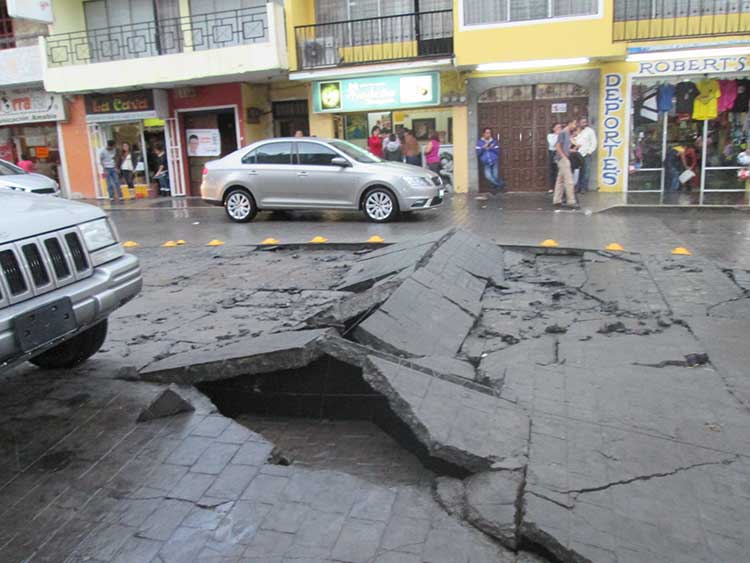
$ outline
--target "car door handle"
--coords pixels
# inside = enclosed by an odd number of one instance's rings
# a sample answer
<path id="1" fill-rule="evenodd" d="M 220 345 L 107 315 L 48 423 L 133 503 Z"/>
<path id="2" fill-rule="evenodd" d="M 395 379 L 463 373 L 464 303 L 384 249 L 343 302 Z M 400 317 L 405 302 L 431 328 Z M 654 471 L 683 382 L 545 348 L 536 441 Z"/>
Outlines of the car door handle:
<path id="1" fill-rule="evenodd" d="M 297 175 L 299 177 L 307 177 L 308 175 L 308 173 L 303 171 L 302 172 L 298 172 Z"/>
<path id="2" fill-rule="evenodd" d="M 257 175 L 257 171 L 255 170 L 250 170 L 246 173 L 249 175 Z"/>

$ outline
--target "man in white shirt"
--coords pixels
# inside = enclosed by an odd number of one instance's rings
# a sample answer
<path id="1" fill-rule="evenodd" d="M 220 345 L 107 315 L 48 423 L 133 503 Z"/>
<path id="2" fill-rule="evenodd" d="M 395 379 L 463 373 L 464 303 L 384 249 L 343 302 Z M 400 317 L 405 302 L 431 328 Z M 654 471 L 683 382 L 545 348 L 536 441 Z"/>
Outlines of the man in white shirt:
<path id="1" fill-rule="evenodd" d="M 596 135 L 592 127 L 590 126 L 587 117 L 579 118 L 579 132 L 576 138 L 576 142 L 578 146 L 578 152 L 583 159 L 583 165 L 580 171 L 578 181 L 576 188 L 576 192 L 580 193 L 588 190 L 591 171 L 594 165 L 593 155 L 597 146 L 597 142 Z"/>

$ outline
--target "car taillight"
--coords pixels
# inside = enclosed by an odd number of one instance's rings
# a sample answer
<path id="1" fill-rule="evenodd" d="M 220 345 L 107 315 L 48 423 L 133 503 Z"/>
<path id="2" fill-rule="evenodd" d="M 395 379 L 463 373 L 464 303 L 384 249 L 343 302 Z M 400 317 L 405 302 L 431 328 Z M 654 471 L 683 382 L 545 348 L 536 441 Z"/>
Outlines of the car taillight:
<path id="1" fill-rule="evenodd" d="M 208 168 L 204 166 L 202 170 L 202 175 L 205 176 L 208 174 Z"/>

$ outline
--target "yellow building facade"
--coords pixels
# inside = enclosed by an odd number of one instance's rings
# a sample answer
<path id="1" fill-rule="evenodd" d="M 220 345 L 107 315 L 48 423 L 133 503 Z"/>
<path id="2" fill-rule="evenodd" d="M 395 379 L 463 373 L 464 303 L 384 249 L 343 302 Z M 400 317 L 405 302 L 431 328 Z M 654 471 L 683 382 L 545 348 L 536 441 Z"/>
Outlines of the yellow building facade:
<path id="1" fill-rule="evenodd" d="M 745 195 L 745 184 L 738 181 L 738 155 L 747 148 L 746 78 L 750 70 L 750 15 L 740 2 L 703 2 L 699 10 L 686 2 L 649 0 L 532 0 L 522 3 L 499 0 L 430 0 L 389 2 L 384 0 L 285 0 L 290 81 L 307 83 L 311 135 L 343 137 L 361 145 L 375 123 L 395 132 L 401 127 L 416 130 L 421 143 L 430 130 L 438 133 L 445 149 L 450 178 L 456 192 L 483 191 L 486 186 L 473 148 L 482 128 L 491 127 L 502 147 L 501 173 L 512 191 L 546 191 L 550 186 L 548 134 L 554 123 L 587 116 L 597 134 L 597 147 L 590 170 L 589 189 L 625 193 L 632 203 L 666 202 L 674 188 L 674 169 L 669 167 L 673 149 L 695 151 L 694 178 L 679 188 L 691 187 L 697 203 L 726 203 Z M 694 98 L 713 83 L 721 92 L 718 112 L 699 115 L 693 112 Z M 428 89 L 431 79 L 437 89 L 420 99 L 404 91 L 416 84 Z M 321 88 L 334 89 L 338 105 L 321 103 Z"/>

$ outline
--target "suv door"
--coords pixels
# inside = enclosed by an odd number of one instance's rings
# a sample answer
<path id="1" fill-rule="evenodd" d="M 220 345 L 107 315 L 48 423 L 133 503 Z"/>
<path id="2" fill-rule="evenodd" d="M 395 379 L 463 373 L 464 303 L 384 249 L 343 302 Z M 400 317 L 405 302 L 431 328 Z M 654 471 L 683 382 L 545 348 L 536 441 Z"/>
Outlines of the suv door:
<path id="1" fill-rule="evenodd" d="M 242 160 L 244 171 L 254 189 L 255 194 L 258 199 L 257 203 L 260 208 L 277 207 L 295 207 L 299 205 L 296 172 L 297 167 L 292 164 L 292 141 L 276 141 L 263 144 L 244 156 Z"/>
<path id="2" fill-rule="evenodd" d="M 353 167 L 342 167 L 330 164 L 333 158 L 342 157 L 339 153 L 322 143 L 311 141 L 296 141 L 296 157 L 300 190 L 300 202 L 306 207 L 337 208 L 357 208 L 356 198 L 358 174 Z"/>

